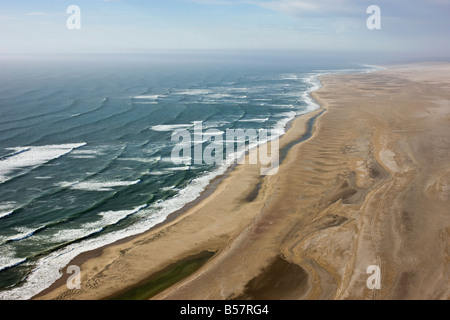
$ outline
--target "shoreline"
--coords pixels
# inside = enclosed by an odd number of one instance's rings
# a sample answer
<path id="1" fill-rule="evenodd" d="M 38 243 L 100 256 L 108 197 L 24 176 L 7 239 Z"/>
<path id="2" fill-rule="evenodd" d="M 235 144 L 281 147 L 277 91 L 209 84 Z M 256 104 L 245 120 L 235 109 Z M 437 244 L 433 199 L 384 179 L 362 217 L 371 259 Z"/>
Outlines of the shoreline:
<path id="1" fill-rule="evenodd" d="M 183 208 L 176 210 L 168 215 L 165 220 L 153 226 L 149 229 L 143 232 L 123 238 L 117 240 L 111 243 L 92 250 L 85 251 L 79 254 L 68 263 L 61 271 L 63 273 L 60 278 L 48 287 L 39 293 L 33 296 L 30 300 L 34 300 L 46 295 L 55 289 L 65 284 L 69 276 L 66 271 L 69 266 L 73 265 L 80 266 L 89 260 L 101 256 L 104 250 L 110 247 L 130 242 L 141 236 L 159 229 L 163 229 L 165 225 L 169 224 L 181 216 L 190 209 L 200 203 L 214 192 L 222 180 L 226 178 L 236 165 L 234 164 L 228 168 L 224 173 L 217 176 L 211 180 L 211 181 L 196 199 L 184 205 Z"/>
<path id="2" fill-rule="evenodd" d="M 314 134 L 312 138 L 293 147 L 275 179 L 266 182 L 263 193 L 259 199 L 264 205 L 250 225 L 232 240 L 224 251 L 193 276 L 171 287 L 153 298 L 171 300 L 236 299 L 265 300 L 323 300 L 446 299 L 450 297 L 448 265 L 450 261 L 450 218 L 447 213 L 450 202 L 450 125 L 450 63 L 424 63 L 396 66 L 376 73 L 325 76 L 323 88 L 313 94 L 327 110 L 316 123 Z M 379 267 L 381 274 L 381 290 L 371 290 L 366 284 L 369 276 L 366 271 L 369 265 Z"/>
<path id="3" fill-rule="evenodd" d="M 86 251 L 79 254 L 74 258 L 61 270 L 62 274 L 61 277 L 48 287 L 30 298 L 30 300 L 40 299 L 65 284 L 70 274 L 67 274 L 67 268 L 72 265 L 80 266 L 91 259 L 100 257 L 106 249 L 123 244 L 128 243 L 146 234 L 162 230 L 166 226 L 174 222 L 191 209 L 198 205 L 216 191 L 219 184 L 228 177 L 231 172 L 239 165 L 235 163 L 229 166 L 224 173 L 220 174 L 212 179 L 198 197 L 192 201 L 187 203 L 181 208 L 169 214 L 165 220 L 153 226 L 146 231 L 117 240 L 112 243 L 105 245 L 95 249 Z M 314 124 L 308 127 L 308 124 L 312 119 L 315 124 L 317 118 L 327 110 L 318 103 L 318 108 L 299 115 L 288 121 L 285 126 L 285 133 L 279 137 L 280 145 L 280 165 L 292 146 L 296 144 L 304 141 L 311 137 L 314 129 Z M 291 144 L 281 160 L 281 153 L 284 147 L 281 143 L 281 141 L 288 133 L 299 119 L 306 122 L 306 126 L 305 131 L 298 141 L 289 141 L 284 144 Z M 252 192 L 257 194 L 250 194 L 251 197 L 257 197 L 262 181 L 260 181 Z M 322 83 L 320 79 L 323 76 L 317 76 L 320 86 L 319 88 L 309 93 L 312 99 L 316 101 L 312 94 L 323 87 Z M 249 152 L 257 152 L 262 145 L 258 145 L 254 149 L 247 151 L 245 157 L 248 158 Z M 271 141 L 264 143 L 269 145 Z M 304 139 L 305 135 L 309 137 Z"/>
<path id="4" fill-rule="evenodd" d="M 420 299 L 448 299 L 450 295 L 448 271 L 450 260 L 450 218 L 447 213 L 450 202 L 450 103 L 450 63 L 428 63 L 397 66 L 368 74 L 335 74 L 322 77 L 323 87 L 310 94 L 322 107 L 306 117 L 298 117 L 280 140 L 280 149 L 307 135 L 309 118 L 319 115 L 310 138 L 291 146 L 276 175 L 260 177 L 260 166 L 244 164 L 235 166 L 210 195 L 163 227 L 143 234 L 128 242 L 105 248 L 101 255 L 88 260 L 82 265 L 81 290 L 68 291 L 64 284 L 38 299 L 60 299 L 91 300 L 102 299 L 135 287 L 146 279 L 199 253 L 207 251 L 217 253 L 195 272 L 151 298 L 157 300 L 218 300 L 241 299 L 259 300 Z M 371 290 L 366 286 L 368 265 L 381 268 L 381 290 Z"/>

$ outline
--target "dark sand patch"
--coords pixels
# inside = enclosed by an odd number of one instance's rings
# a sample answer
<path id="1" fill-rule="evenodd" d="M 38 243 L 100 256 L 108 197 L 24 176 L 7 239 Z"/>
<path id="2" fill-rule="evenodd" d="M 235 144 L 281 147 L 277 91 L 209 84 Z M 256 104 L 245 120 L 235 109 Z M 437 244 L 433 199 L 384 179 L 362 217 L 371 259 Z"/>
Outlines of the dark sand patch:
<path id="1" fill-rule="evenodd" d="M 289 262 L 278 256 L 261 274 L 254 278 L 246 285 L 243 293 L 235 299 L 238 300 L 287 300 L 296 299 L 304 294 L 308 289 L 308 281 L 309 277 L 307 272 L 301 267 L 295 264 Z"/>

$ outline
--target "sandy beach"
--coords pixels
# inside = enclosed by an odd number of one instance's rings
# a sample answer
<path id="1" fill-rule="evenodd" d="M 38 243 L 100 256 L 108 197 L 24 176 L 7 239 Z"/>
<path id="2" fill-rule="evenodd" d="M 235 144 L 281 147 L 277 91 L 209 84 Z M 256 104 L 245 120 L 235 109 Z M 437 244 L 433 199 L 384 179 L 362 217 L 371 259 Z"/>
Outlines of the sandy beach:
<path id="1" fill-rule="evenodd" d="M 152 295 L 152 299 L 448 299 L 450 295 L 450 72 L 450 63 L 424 63 L 388 67 L 384 70 L 366 74 L 329 75 L 322 78 L 323 87 L 312 94 L 322 108 L 294 120 L 290 128 L 280 141 L 280 148 L 291 146 L 276 175 L 260 176 L 260 165 L 241 164 L 227 173 L 207 195 L 163 224 L 143 234 L 82 255 L 70 263 L 81 267 L 81 290 L 68 290 L 65 284 L 69 275 L 64 272 L 64 276 L 34 299 L 108 299 L 142 285 L 158 276 L 194 259 L 198 264 L 184 278 Z M 381 269 L 381 290 L 372 290 L 367 287 L 367 268 L 373 264 Z M 308 130 L 309 119 L 316 118 L 311 138 L 301 141 Z"/>

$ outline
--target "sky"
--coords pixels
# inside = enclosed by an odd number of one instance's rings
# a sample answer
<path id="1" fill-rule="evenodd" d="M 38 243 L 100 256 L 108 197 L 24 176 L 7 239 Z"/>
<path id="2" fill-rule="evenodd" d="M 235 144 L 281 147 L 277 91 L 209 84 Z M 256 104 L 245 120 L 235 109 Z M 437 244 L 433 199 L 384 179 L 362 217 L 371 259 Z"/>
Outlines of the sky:
<path id="1" fill-rule="evenodd" d="M 450 57 L 450 0 L 227 0 L 1 0 L 0 5 L 0 54 L 73 53 L 139 53 L 206 50 L 225 51 L 277 51 L 385 53 L 391 53 L 430 57 Z M 369 5 L 377 5 L 380 9 L 381 29 L 369 30 L 365 21 L 372 15 L 366 12 Z M 80 7 L 80 29 L 70 30 L 65 23 L 70 16 L 66 11 L 71 4 Z"/>

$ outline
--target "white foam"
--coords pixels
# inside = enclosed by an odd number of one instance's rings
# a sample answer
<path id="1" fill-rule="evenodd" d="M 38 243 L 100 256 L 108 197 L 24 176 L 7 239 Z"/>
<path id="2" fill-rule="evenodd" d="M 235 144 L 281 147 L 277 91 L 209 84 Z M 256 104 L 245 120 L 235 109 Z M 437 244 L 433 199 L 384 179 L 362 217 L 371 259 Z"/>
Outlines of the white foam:
<path id="1" fill-rule="evenodd" d="M 168 173 L 164 171 L 163 171 L 152 171 L 147 174 L 152 175 L 164 175 Z"/>
<path id="2" fill-rule="evenodd" d="M 178 190 L 180 190 L 175 187 L 177 186 L 171 186 L 169 187 L 164 187 L 160 189 L 163 191 Z"/>
<path id="3" fill-rule="evenodd" d="M 311 74 L 311 75 L 307 77 L 304 79 L 309 86 L 309 89 L 305 92 L 303 93 L 302 97 L 304 101 L 307 105 L 307 109 L 308 111 L 312 111 L 317 109 L 321 107 L 315 102 L 311 96 L 311 93 L 321 88 L 322 86 L 321 81 L 320 83 L 319 77 L 324 74 Z"/>
<path id="4" fill-rule="evenodd" d="M 67 229 L 59 231 L 51 236 L 53 238 L 59 241 L 64 242 L 73 241 L 99 232 L 108 226 L 114 225 L 126 218 L 132 215 L 137 213 L 149 205 L 142 205 L 130 210 L 108 211 L 99 213 L 100 219 L 96 221 L 83 224 L 80 228 L 72 229 Z"/>
<path id="5" fill-rule="evenodd" d="M 30 150 L 30 148 L 28 147 L 15 147 L 11 148 L 7 148 L 5 149 L 13 152 L 1 158 L 5 158 L 10 157 L 22 152 Z"/>
<path id="6" fill-rule="evenodd" d="M 73 150 L 70 154 L 70 156 L 74 158 L 89 157 L 94 157 L 104 155 L 108 153 L 107 147 L 105 146 L 101 146 L 103 147 L 97 147 L 94 149 L 87 148 L 77 149 Z"/>
<path id="7" fill-rule="evenodd" d="M 131 158 L 119 158 L 116 160 L 121 161 L 129 161 L 136 162 L 149 163 L 153 163 L 157 162 L 161 160 L 161 157 L 152 157 L 146 158 L 138 157 L 135 157 Z"/>
<path id="8" fill-rule="evenodd" d="M 209 137 L 214 136 L 220 136 L 224 134 L 226 132 L 215 129 L 211 129 L 213 130 L 204 131 L 206 132 L 198 133 L 194 132 L 194 138 L 195 140 L 195 136 L 205 136 Z"/>
<path id="9" fill-rule="evenodd" d="M 223 121 L 215 121 L 203 123 L 202 124 L 203 129 L 216 128 L 222 126 L 223 126 L 230 123 L 230 121 L 225 121 L 225 120 Z"/>
<path id="10" fill-rule="evenodd" d="M 141 95 L 132 97 L 134 99 L 144 99 L 155 100 L 159 98 L 161 96 L 159 95 Z"/>
<path id="11" fill-rule="evenodd" d="M 14 248 L 11 245 L 5 244 L 0 247 L 0 271 L 13 267 L 26 261 L 26 259 L 16 257 Z"/>
<path id="12" fill-rule="evenodd" d="M 210 94 L 206 97 L 214 99 L 219 99 L 231 97 L 236 97 L 230 94 L 218 93 L 214 93 L 216 94 Z"/>
<path id="13" fill-rule="evenodd" d="M 159 104 L 159 102 L 155 101 L 147 101 L 145 102 L 135 102 L 135 104 L 144 105 L 149 104 L 153 104 L 151 105 L 155 104 Z"/>
<path id="14" fill-rule="evenodd" d="M 284 74 L 282 75 L 277 79 L 282 80 L 298 80 L 299 78 L 297 74 Z"/>
<path id="15" fill-rule="evenodd" d="M 4 212 L 0 211 L 0 219 L 8 216 L 10 215 L 15 211 L 10 211 Z"/>
<path id="16" fill-rule="evenodd" d="M 159 160 L 162 162 L 173 163 L 173 159 L 170 157 L 163 157 Z"/>
<path id="17" fill-rule="evenodd" d="M 12 201 L 9 201 L 5 202 L 0 202 L 0 212 L 7 212 L 14 211 L 17 205 L 17 203 Z"/>
<path id="18" fill-rule="evenodd" d="M 45 227 L 41 227 L 33 229 L 22 227 L 17 227 L 19 228 L 14 228 L 12 229 L 19 233 L 16 234 L 16 235 L 9 237 L 5 240 L 10 241 L 18 241 L 31 237 L 35 232 L 40 230 Z"/>
<path id="19" fill-rule="evenodd" d="M 269 120 L 269 118 L 256 118 L 252 119 L 243 119 L 237 120 L 240 122 L 254 122 L 263 123 Z"/>
<path id="20" fill-rule="evenodd" d="M 13 214 L 17 204 L 14 202 L 4 202 L 0 203 L 0 219 L 8 216 L 12 214 Z"/>
<path id="21" fill-rule="evenodd" d="M 308 84 L 308 89 L 300 94 L 303 100 L 307 105 L 306 109 L 299 112 L 294 111 L 282 113 L 278 115 L 281 119 L 277 122 L 272 133 L 276 133 L 280 136 L 284 134 L 287 123 L 296 117 L 296 116 L 310 112 L 321 107 L 315 102 L 311 96 L 311 93 L 321 88 L 322 85 L 319 79 L 320 76 L 324 74 L 321 73 L 312 73 L 302 79 Z M 277 104 L 272 106 L 278 106 Z M 292 109 L 294 107 L 291 105 Z"/>
<path id="22" fill-rule="evenodd" d="M 265 104 L 268 106 L 277 108 L 281 108 L 285 109 L 287 108 L 291 109 L 295 107 L 291 104 Z"/>
<path id="23" fill-rule="evenodd" d="M 297 112 L 295 111 L 288 111 L 284 112 L 273 115 L 274 118 L 282 118 L 291 117 L 289 118 L 295 117 L 296 114 L 297 116 Z"/>
<path id="24" fill-rule="evenodd" d="M 175 124 L 173 125 L 160 125 L 152 126 L 150 129 L 154 131 L 158 131 L 163 132 L 173 131 L 179 129 L 185 129 L 190 128 L 194 125 L 192 124 Z"/>
<path id="25" fill-rule="evenodd" d="M 183 89 L 177 92 L 174 92 L 174 94 L 179 95 L 207 95 L 211 92 L 210 91 L 209 89 Z"/>
<path id="26" fill-rule="evenodd" d="M 86 145 L 86 143 L 80 143 L 76 144 L 68 144 L 56 145 L 38 146 L 14 148 L 14 150 L 23 150 L 21 152 L 9 157 L 0 160 L 0 184 L 10 179 L 13 172 L 19 169 L 28 168 L 34 168 L 44 164 L 50 161 L 61 157 L 73 151 L 74 149 L 82 147 Z"/>
<path id="27" fill-rule="evenodd" d="M 188 166 L 184 166 L 182 167 L 174 167 L 165 169 L 165 170 L 170 171 L 185 171 L 190 169 L 190 167 Z M 190 156 L 189 158 L 185 158 L 190 161 L 191 160 Z"/>
<path id="28" fill-rule="evenodd" d="M 385 67 L 370 65 L 365 64 L 363 65 L 362 66 L 368 69 L 364 70 L 367 73 L 369 73 L 380 70 L 386 70 L 386 68 Z"/>
<path id="29" fill-rule="evenodd" d="M 114 188 L 135 185 L 141 182 L 141 180 L 137 180 L 133 181 L 94 181 L 72 182 L 61 182 L 56 185 L 65 188 L 69 188 L 73 190 L 94 191 L 102 192 L 109 191 L 113 191 Z"/>
<path id="30" fill-rule="evenodd" d="M 248 91 L 248 89 L 246 88 L 239 88 L 236 87 L 232 88 L 223 88 L 229 92 L 234 93 L 247 93 Z"/>

